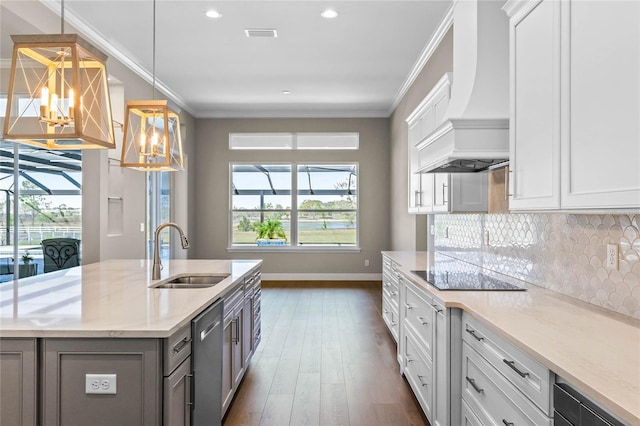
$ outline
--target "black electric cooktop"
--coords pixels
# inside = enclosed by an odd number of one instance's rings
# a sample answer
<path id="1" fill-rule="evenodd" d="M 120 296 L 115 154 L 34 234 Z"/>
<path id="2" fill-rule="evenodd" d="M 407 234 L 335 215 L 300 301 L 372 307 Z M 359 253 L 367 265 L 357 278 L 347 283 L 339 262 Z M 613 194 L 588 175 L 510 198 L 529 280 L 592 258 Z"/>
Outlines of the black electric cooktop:
<path id="1" fill-rule="evenodd" d="M 522 291 L 527 289 L 519 287 L 484 274 L 481 272 L 467 272 L 457 271 L 453 272 L 443 271 L 437 271 L 437 272 L 421 270 L 412 270 L 411 272 L 429 283 L 440 290 L 494 291 Z"/>

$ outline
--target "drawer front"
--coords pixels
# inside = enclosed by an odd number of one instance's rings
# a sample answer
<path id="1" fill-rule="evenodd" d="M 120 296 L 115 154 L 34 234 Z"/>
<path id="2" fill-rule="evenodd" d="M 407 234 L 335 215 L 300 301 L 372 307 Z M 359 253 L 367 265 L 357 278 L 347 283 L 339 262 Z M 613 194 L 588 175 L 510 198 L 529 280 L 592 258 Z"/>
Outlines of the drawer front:
<path id="1" fill-rule="evenodd" d="M 461 405 L 462 407 L 462 426 L 483 426 L 483 424 L 478 418 L 475 413 L 471 410 L 467 403 L 463 400 Z"/>
<path id="2" fill-rule="evenodd" d="M 430 303 L 432 300 L 415 289 L 414 285 L 405 280 L 405 285 L 404 300 L 401 307 L 403 322 L 404 326 L 411 329 L 415 336 L 419 339 L 419 343 L 423 346 L 426 354 L 430 359 L 433 359 L 433 342 L 435 326 L 434 321 L 434 310 Z"/>
<path id="3" fill-rule="evenodd" d="M 478 413 L 480 417 L 487 417 L 491 424 L 520 426 L 525 425 L 535 426 L 552 425 L 552 419 L 546 416 L 534 405 L 512 384 L 506 379 L 469 345 L 463 342 L 462 396 L 474 412 Z"/>
<path id="4" fill-rule="evenodd" d="M 261 271 L 259 270 L 255 272 L 253 276 L 254 280 L 253 283 L 253 287 L 254 291 L 258 291 L 261 287 Z"/>
<path id="5" fill-rule="evenodd" d="M 398 312 L 393 307 L 387 300 L 383 299 L 382 313 L 383 319 L 389 330 L 397 343 L 398 340 L 399 333 L 399 329 Z"/>
<path id="6" fill-rule="evenodd" d="M 419 344 L 414 340 L 410 334 L 404 333 L 403 337 L 404 341 L 404 352 L 403 357 L 404 369 L 404 373 L 423 409 L 427 418 L 431 421 L 432 417 L 433 385 L 433 372 L 431 360 L 424 358 L 418 348 Z"/>
<path id="7" fill-rule="evenodd" d="M 388 303 L 394 307 L 397 312 L 398 310 L 399 300 L 399 296 L 400 297 L 398 288 L 392 285 L 388 287 L 383 287 L 383 299 L 387 300 Z"/>
<path id="8" fill-rule="evenodd" d="M 224 314 L 225 316 L 233 312 L 239 304 L 241 304 L 244 298 L 243 286 L 240 282 L 229 294 L 224 297 Z"/>
<path id="9" fill-rule="evenodd" d="M 180 330 L 168 338 L 163 340 L 163 367 L 164 375 L 167 376 L 187 358 L 191 353 L 191 322 L 180 329 Z"/>
<path id="10" fill-rule="evenodd" d="M 463 317 L 463 340 L 466 342 L 485 358 L 509 380 L 512 384 L 522 392 L 548 416 L 552 416 L 552 400 L 553 373 L 543 365 L 539 363 L 492 331 L 486 326 L 465 313 Z"/>
<path id="11" fill-rule="evenodd" d="M 261 310 L 261 290 L 259 289 L 255 294 L 254 292 L 253 303 L 253 310 L 254 318 L 258 318 L 260 316 Z"/>

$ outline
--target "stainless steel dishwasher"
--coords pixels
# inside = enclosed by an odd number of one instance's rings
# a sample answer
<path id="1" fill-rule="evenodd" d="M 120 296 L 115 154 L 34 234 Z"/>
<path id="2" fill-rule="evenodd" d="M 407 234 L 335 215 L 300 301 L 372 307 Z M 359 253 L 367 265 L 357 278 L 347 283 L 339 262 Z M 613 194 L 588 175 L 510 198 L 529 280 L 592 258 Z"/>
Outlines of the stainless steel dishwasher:
<path id="1" fill-rule="evenodd" d="M 219 300 L 209 307 L 192 321 L 192 371 L 193 375 L 192 384 L 192 426 L 208 426 L 221 425 L 222 421 L 222 350 L 223 301 Z"/>

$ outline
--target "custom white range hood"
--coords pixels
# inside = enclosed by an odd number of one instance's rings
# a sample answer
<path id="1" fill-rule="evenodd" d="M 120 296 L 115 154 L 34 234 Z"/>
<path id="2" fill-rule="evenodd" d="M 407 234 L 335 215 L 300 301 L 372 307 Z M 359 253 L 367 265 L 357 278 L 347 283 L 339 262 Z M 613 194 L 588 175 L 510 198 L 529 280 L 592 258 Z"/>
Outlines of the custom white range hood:
<path id="1" fill-rule="evenodd" d="M 428 158 L 427 162 L 419 171 L 423 173 L 456 172 L 476 172 L 509 159 L 509 40 L 508 17 L 501 8 L 504 2 L 489 0 L 459 0 L 454 4 L 453 19 L 453 80 L 449 105 L 445 115 L 447 120 L 432 132 L 420 145 L 421 158 Z"/>

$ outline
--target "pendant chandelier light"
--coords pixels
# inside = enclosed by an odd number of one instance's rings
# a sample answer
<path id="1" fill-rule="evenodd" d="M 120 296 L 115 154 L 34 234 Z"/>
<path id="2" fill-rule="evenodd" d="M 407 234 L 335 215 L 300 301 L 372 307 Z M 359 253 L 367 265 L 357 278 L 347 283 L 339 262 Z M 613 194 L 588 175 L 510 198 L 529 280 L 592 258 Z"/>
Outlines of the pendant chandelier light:
<path id="1" fill-rule="evenodd" d="M 45 35 L 11 35 L 14 44 L 3 133 L 3 139 L 52 150 L 59 149 L 71 150 L 97 148 L 115 148 L 115 144 L 107 79 L 106 63 L 107 56 L 88 42 L 75 34 L 64 34 L 64 0 L 61 1 L 61 34 Z"/>
<path id="2" fill-rule="evenodd" d="M 169 108 L 167 100 L 155 100 L 156 86 L 155 68 L 156 64 L 156 0 L 153 0 L 153 35 L 152 82 L 153 100 L 134 100 L 126 102 L 126 107 L 124 127 L 124 137 L 122 146 L 121 167 L 131 168 L 143 171 L 178 171 L 183 169 L 183 162 L 179 116 Z"/>

